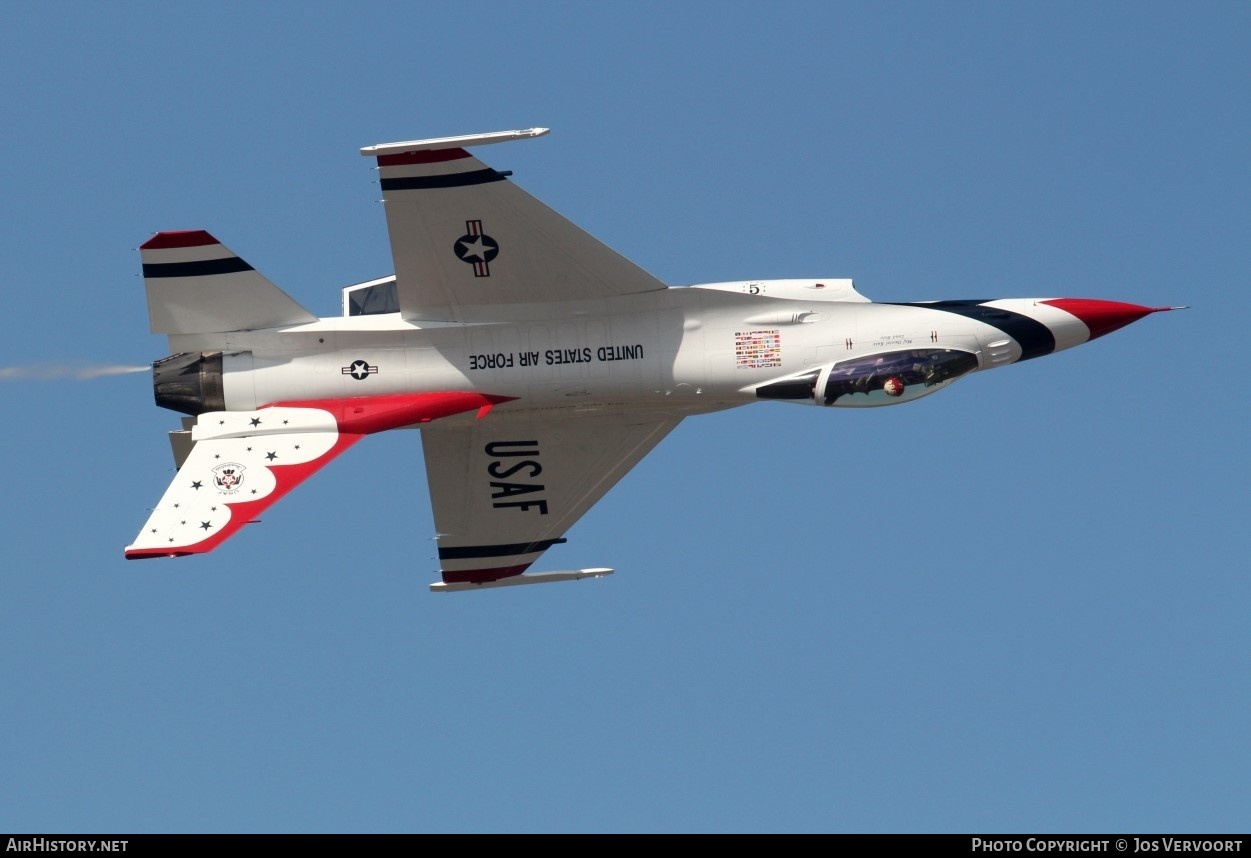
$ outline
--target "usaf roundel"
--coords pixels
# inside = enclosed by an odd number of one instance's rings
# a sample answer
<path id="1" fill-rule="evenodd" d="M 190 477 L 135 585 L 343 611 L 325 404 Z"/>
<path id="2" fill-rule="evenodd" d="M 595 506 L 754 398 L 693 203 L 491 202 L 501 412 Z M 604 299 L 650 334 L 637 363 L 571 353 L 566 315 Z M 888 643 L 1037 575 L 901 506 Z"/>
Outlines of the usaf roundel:
<path id="1" fill-rule="evenodd" d="M 341 368 L 341 373 L 345 375 L 350 375 L 357 380 L 365 380 L 372 374 L 378 373 L 378 367 L 374 365 L 370 365 L 366 360 L 357 359 L 349 366 Z"/>
<path id="2" fill-rule="evenodd" d="M 490 275 L 488 263 L 494 260 L 499 252 L 498 242 L 490 236 L 483 233 L 481 220 L 468 220 L 466 224 L 466 234 L 457 239 L 453 248 L 455 253 L 460 260 L 474 266 L 475 277 L 485 277 Z"/>

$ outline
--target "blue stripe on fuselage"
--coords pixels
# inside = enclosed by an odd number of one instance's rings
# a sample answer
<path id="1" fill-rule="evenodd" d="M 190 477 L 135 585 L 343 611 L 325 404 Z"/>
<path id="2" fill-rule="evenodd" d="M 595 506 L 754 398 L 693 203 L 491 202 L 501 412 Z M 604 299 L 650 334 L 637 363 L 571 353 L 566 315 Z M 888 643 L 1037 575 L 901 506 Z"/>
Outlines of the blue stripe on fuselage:
<path id="1" fill-rule="evenodd" d="M 986 305 L 986 300 L 948 300 L 932 302 L 881 302 L 897 305 L 944 311 L 986 323 L 1012 337 L 1021 346 L 1022 352 L 1018 362 L 1053 353 L 1056 345 L 1054 334 L 1045 324 L 1022 314 L 996 307 Z"/>

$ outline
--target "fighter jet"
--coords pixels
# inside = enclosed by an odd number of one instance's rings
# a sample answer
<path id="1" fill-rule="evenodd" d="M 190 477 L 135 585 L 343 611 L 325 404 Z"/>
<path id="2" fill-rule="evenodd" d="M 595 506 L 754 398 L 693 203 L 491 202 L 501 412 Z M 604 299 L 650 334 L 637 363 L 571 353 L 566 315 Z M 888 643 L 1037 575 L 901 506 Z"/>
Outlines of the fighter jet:
<path id="1" fill-rule="evenodd" d="M 545 128 L 369 145 L 360 154 L 377 160 L 395 275 L 344 287 L 341 316 L 317 318 L 205 230 L 157 232 L 140 247 L 151 330 L 167 336 L 171 354 L 152 364 L 156 405 L 187 415 L 170 435 L 177 473 L 124 556 L 131 558 L 178 557 L 212 551 L 311 475 L 367 435 L 394 429 L 419 428 L 432 506 L 441 579 L 429 585 L 436 593 L 605 576 L 611 567 L 538 572 L 529 568 L 686 417 L 763 401 L 846 408 L 896 405 L 931 395 L 967 376 L 1079 346 L 1165 308 L 1073 297 L 874 303 L 859 293 L 851 279 L 824 277 L 669 286 L 591 236 L 468 151 L 474 147 L 541 137 Z"/>

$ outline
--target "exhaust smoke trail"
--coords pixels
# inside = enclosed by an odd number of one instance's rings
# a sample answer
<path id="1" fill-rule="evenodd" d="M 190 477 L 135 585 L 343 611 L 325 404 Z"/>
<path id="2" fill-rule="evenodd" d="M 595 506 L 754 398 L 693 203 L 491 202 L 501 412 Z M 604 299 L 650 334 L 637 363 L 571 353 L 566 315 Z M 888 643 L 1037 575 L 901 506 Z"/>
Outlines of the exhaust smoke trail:
<path id="1" fill-rule="evenodd" d="M 151 365 L 135 366 L 111 365 L 85 366 L 55 365 L 28 365 L 24 366 L 0 367 L 0 381 L 17 380 L 47 380 L 66 379 L 85 380 L 103 377 L 149 372 Z"/>

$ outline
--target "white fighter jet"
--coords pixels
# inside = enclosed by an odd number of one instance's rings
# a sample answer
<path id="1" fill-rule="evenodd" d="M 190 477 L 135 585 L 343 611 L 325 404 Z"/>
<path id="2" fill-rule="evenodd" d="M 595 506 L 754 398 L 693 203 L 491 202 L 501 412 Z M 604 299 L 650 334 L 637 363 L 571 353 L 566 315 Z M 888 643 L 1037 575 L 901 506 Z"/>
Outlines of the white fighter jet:
<path id="1" fill-rule="evenodd" d="M 858 293 L 850 279 L 753 280 L 671 288 L 594 238 L 467 151 L 470 147 L 539 137 L 545 128 L 372 145 L 360 153 L 378 160 L 395 275 L 345 287 L 341 317 L 317 318 L 204 230 L 158 232 L 140 247 L 152 332 L 167 335 L 171 354 L 152 365 L 156 403 L 188 416 L 171 436 L 177 474 L 124 556 L 128 558 L 175 557 L 211 551 L 364 435 L 399 428 L 420 428 L 442 577 L 431 589 L 449 591 L 603 576 L 612 568 L 529 573 L 530 566 L 685 417 L 765 400 L 834 407 L 871 407 L 909 402 L 941 390 L 962 377 L 1075 347 L 1165 308 L 1075 297 L 875 303 Z"/>

